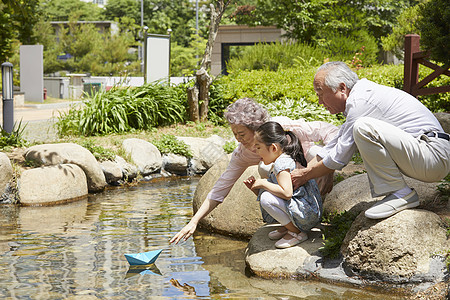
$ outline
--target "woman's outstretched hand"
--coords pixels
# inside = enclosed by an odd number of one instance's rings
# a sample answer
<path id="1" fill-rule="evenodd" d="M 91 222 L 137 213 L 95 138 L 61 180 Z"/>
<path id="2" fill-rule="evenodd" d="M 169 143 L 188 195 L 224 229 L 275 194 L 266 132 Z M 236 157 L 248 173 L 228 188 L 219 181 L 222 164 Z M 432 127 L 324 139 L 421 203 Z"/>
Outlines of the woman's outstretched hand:
<path id="1" fill-rule="evenodd" d="M 191 221 L 179 232 L 173 237 L 172 238 L 169 242 L 170 243 L 179 244 L 177 243 L 181 240 L 185 241 L 191 236 L 192 236 L 196 229 L 197 225 L 197 224 Z"/>

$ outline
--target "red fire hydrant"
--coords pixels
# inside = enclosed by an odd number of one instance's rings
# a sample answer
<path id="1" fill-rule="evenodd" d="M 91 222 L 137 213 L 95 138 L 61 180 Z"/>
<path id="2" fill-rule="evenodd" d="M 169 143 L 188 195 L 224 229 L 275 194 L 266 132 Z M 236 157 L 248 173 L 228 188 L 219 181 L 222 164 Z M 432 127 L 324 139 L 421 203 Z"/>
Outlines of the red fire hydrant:
<path id="1" fill-rule="evenodd" d="M 47 90 L 45 87 L 43 90 L 43 97 L 45 101 L 47 98 Z"/>

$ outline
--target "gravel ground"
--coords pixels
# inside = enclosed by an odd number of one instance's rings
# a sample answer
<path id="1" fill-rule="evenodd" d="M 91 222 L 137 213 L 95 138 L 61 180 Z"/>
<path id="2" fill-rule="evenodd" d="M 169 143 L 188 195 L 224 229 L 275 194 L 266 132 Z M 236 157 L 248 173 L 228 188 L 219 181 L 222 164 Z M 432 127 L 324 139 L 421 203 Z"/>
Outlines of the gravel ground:
<path id="1" fill-rule="evenodd" d="M 25 122 L 26 126 L 23 133 L 23 137 L 30 143 L 49 143 L 54 141 L 58 139 L 57 132 L 53 125 L 57 121 L 54 119 L 48 119 L 50 120 L 31 121 Z"/>

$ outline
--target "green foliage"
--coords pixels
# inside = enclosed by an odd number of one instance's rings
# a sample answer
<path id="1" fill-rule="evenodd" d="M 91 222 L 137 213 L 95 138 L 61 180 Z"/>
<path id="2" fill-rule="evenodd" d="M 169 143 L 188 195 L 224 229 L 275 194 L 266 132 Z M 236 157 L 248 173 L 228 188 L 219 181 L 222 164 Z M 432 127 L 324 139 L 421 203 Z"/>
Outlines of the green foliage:
<path id="1" fill-rule="evenodd" d="M 158 83 L 151 83 L 140 87 L 130 88 L 123 88 L 115 87 L 108 92 L 102 91 L 96 93 L 92 99 L 87 100 L 81 110 L 72 109 L 60 116 L 56 125 L 61 135 L 73 134 L 80 135 L 99 135 L 149 129 L 153 127 L 167 125 L 185 121 L 186 117 L 186 97 L 184 85 L 173 86 L 169 86 Z"/>
<path id="2" fill-rule="evenodd" d="M 198 67 L 202 56 L 205 49 L 206 40 L 195 34 L 195 29 L 191 27 L 191 40 L 188 47 L 181 46 L 176 42 L 171 42 L 171 59 L 170 64 L 171 76 L 192 76 L 194 72 Z"/>
<path id="3" fill-rule="evenodd" d="M 419 5 L 415 5 L 417 6 L 410 7 L 404 10 L 397 18 L 397 24 L 393 27 L 392 31 L 389 35 L 381 37 L 382 46 L 385 51 L 390 51 L 394 53 L 399 59 L 403 59 L 403 51 L 404 47 L 405 35 L 410 34 L 420 34 L 420 33 L 416 25 L 416 23 L 419 18 Z"/>
<path id="4" fill-rule="evenodd" d="M 166 134 L 164 134 L 160 139 L 156 141 L 152 141 L 152 142 L 158 149 L 161 153 L 171 153 L 187 157 L 188 158 L 192 158 L 193 154 L 189 147 L 186 143 L 182 141 L 177 139 L 174 135 Z"/>
<path id="5" fill-rule="evenodd" d="M 399 89 L 403 89 L 403 65 L 375 65 L 369 68 L 363 68 L 356 70 L 356 72 L 360 79 L 366 78 L 379 84 L 394 87 Z"/>
<path id="6" fill-rule="evenodd" d="M 278 101 L 266 103 L 265 106 L 269 112 L 271 116 L 287 116 L 292 119 L 303 119 L 307 121 L 323 121 L 334 124 L 339 125 L 343 123 L 334 116 L 329 113 L 324 107 L 318 105 L 318 104 L 309 102 L 304 99 L 296 99 L 295 101 L 291 99 L 286 98 Z"/>
<path id="7" fill-rule="evenodd" d="M 27 145 L 27 141 L 23 138 L 23 134 L 26 127 L 26 125 L 22 126 L 22 122 L 20 121 L 19 123 L 15 125 L 11 133 L 6 132 L 0 125 L 0 149 L 3 149 L 9 147 L 23 147 Z"/>
<path id="8" fill-rule="evenodd" d="M 236 149 L 237 145 L 235 141 L 227 141 L 223 147 L 224 151 L 228 154 L 232 153 L 235 149 Z"/>
<path id="9" fill-rule="evenodd" d="M 276 71 L 281 68 L 288 68 L 301 65 L 304 66 L 320 66 L 324 60 L 328 55 L 327 53 L 315 47 L 300 43 L 285 43 L 277 42 L 272 44 L 260 43 L 246 48 L 244 52 L 241 56 L 231 59 L 227 65 L 227 69 L 229 73 L 239 70 L 265 70 Z"/>
<path id="10" fill-rule="evenodd" d="M 431 54 L 430 57 L 435 61 L 443 63 L 448 67 L 450 64 L 450 51 L 449 47 L 450 41 L 450 33 L 449 29 L 450 19 L 450 2 L 447 0 L 431 0 L 421 5 L 419 10 L 420 18 L 417 23 L 417 26 L 420 31 L 421 39 L 421 46 L 426 50 L 430 50 Z"/>
<path id="11" fill-rule="evenodd" d="M 210 86 L 210 94 L 208 114 L 208 120 L 217 125 L 226 125 L 227 123 L 223 116 L 224 112 L 227 107 L 231 102 L 230 98 L 225 98 L 224 96 L 226 92 L 227 86 L 219 77 L 218 80 L 214 80 Z"/>
<path id="12" fill-rule="evenodd" d="M 371 66 L 377 62 L 378 46 L 374 37 L 365 30 L 357 30 L 347 34 L 341 34 L 333 32 L 329 32 L 320 36 L 325 38 L 325 40 L 321 42 L 322 46 L 327 52 L 330 59 L 334 61 L 336 60 L 349 62 L 357 52 L 362 53 L 361 59 L 362 61 L 361 65 L 364 67 Z"/>
<path id="13" fill-rule="evenodd" d="M 440 183 L 437 187 L 438 190 L 443 196 L 450 197 L 450 174 L 448 174 Z M 450 234 L 450 226 L 449 229 L 448 233 Z"/>
<path id="14" fill-rule="evenodd" d="M 340 213 L 336 212 L 328 214 L 322 218 L 322 222 L 326 224 L 322 232 L 324 242 L 324 246 L 319 249 L 323 256 L 332 259 L 340 257 L 340 250 L 343 241 L 346 235 L 357 215 L 348 211 L 345 211 Z"/>
<path id="15" fill-rule="evenodd" d="M 74 17 L 80 20 L 89 21 L 97 21 L 102 20 L 102 9 L 96 5 L 92 3 L 86 2 L 79 0 L 53 0 L 49 1 L 42 1 L 42 9 L 45 13 L 45 19 L 48 21 L 67 21 L 70 17 Z"/>
<path id="16" fill-rule="evenodd" d="M 25 44 L 33 44 L 37 41 L 36 37 L 33 33 L 33 28 L 40 18 L 42 14 L 42 12 L 39 7 L 39 0 L 22 1 L 4 0 L 0 2 L 0 64 L 6 61 L 10 61 L 12 55 L 14 50 L 14 43 L 21 42 Z"/>
<path id="17" fill-rule="evenodd" d="M 90 151 L 98 161 L 105 161 L 109 160 L 112 161 L 115 159 L 115 155 L 116 156 L 114 152 L 101 146 L 95 145 L 95 144 L 92 140 L 86 139 L 80 145 Z"/>

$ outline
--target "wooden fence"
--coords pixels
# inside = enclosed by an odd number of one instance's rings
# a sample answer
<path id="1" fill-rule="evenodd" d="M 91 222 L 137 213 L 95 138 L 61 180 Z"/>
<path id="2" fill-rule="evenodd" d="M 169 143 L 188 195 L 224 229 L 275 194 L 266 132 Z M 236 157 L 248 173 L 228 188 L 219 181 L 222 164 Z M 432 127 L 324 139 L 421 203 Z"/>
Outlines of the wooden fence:
<path id="1" fill-rule="evenodd" d="M 440 75 L 445 75 L 450 76 L 449 66 L 445 69 L 427 60 L 429 56 L 429 52 L 425 51 L 420 51 L 420 36 L 416 34 L 409 34 L 405 36 L 404 74 L 404 90 L 414 96 L 435 94 L 449 92 L 450 90 L 450 86 L 430 87 L 425 89 L 425 86 Z M 434 70 L 434 71 L 419 82 L 419 65 L 421 64 L 425 66 Z"/>

